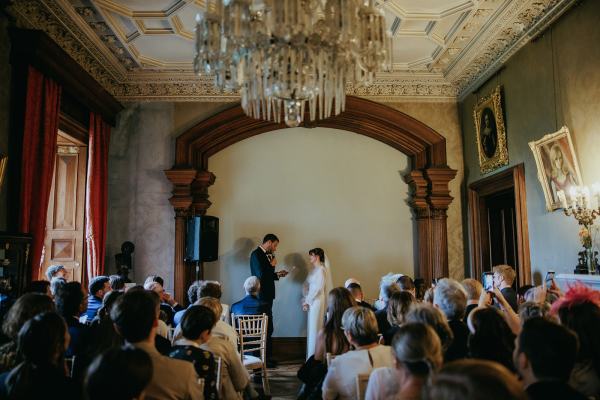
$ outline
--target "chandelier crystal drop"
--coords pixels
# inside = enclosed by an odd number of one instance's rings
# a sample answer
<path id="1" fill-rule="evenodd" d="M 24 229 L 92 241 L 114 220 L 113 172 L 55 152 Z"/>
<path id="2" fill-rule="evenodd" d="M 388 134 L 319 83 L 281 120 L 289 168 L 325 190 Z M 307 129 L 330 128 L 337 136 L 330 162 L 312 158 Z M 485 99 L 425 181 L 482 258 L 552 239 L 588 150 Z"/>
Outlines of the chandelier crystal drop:
<path id="1" fill-rule="evenodd" d="M 222 91 L 240 91 L 243 111 L 250 117 L 281 123 L 282 116 L 287 126 L 294 127 L 302 123 L 307 105 L 310 121 L 340 114 L 345 109 L 345 87 L 349 81 L 358 86 L 372 84 L 377 71 L 391 70 L 392 47 L 390 34 L 386 30 L 383 12 L 374 0 L 205 0 L 204 13 L 196 15 L 196 33 L 194 71 L 200 75 L 214 75 L 216 88 Z"/>

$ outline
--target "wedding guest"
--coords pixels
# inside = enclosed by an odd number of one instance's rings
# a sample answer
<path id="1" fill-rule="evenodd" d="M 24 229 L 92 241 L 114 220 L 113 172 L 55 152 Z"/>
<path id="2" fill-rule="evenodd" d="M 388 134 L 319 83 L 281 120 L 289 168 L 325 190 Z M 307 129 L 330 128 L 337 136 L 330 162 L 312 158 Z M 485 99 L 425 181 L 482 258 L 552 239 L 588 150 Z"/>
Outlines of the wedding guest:
<path id="1" fill-rule="evenodd" d="M 516 273 L 512 267 L 508 265 L 498 265 L 493 267 L 493 278 L 494 286 L 499 289 L 504 297 L 515 313 L 518 311 L 518 306 L 517 295 L 516 291 L 512 287 L 512 286 L 516 277 Z"/>
<path id="2" fill-rule="evenodd" d="M 521 324 L 532 318 L 552 318 L 550 314 L 550 305 L 547 303 L 539 303 L 532 301 L 527 301 L 519 305 L 519 319 Z"/>
<path id="3" fill-rule="evenodd" d="M 379 332 L 381 333 L 385 332 L 391 328 L 387 318 L 389 300 L 391 296 L 394 292 L 400 291 L 399 286 L 394 282 L 390 282 L 382 279 L 380 290 L 380 295 L 382 303 L 382 308 L 375 311 Z"/>
<path id="4" fill-rule="evenodd" d="M 453 333 L 453 340 L 450 346 L 445 353 L 445 362 L 447 362 L 467 357 L 467 341 L 469 333 L 468 328 L 463 320 L 466 307 L 466 294 L 463 288 L 459 282 L 450 278 L 445 278 L 438 281 L 434 289 L 434 297 L 433 304 L 444 314 Z"/>
<path id="5" fill-rule="evenodd" d="M 392 339 L 394 335 L 402 324 L 405 323 L 405 318 L 412 305 L 416 303 L 416 300 L 410 291 L 400 291 L 392 294 L 389 300 L 388 309 L 387 320 L 391 328 L 384 332 L 383 333 L 383 337 L 385 345 L 391 345 Z"/>
<path id="6" fill-rule="evenodd" d="M 189 287 L 187 292 L 188 304 L 189 302 L 188 308 L 195 304 L 198 298 L 198 293 L 199 287 L 202 281 L 199 280 L 192 283 Z M 183 309 L 176 312 L 174 315 L 173 319 L 175 326 L 179 325 L 182 317 L 186 310 L 187 309 Z"/>
<path id="7" fill-rule="evenodd" d="M 119 275 L 110 275 L 109 278 L 109 284 L 112 291 L 124 291 L 125 289 L 125 284 L 126 282 L 123 276 Z"/>
<path id="8" fill-rule="evenodd" d="M 47 268 L 46 272 L 46 276 L 48 281 L 52 281 L 53 278 L 61 278 L 66 279 L 67 275 L 67 271 L 63 265 L 52 265 Z"/>
<path id="9" fill-rule="evenodd" d="M 269 311 L 269 307 L 267 303 L 259 299 L 260 287 L 260 280 L 254 276 L 250 276 L 245 281 L 243 286 L 246 296 L 241 300 L 231 305 L 231 313 L 237 315 L 256 315 L 267 314 Z"/>
<path id="10" fill-rule="evenodd" d="M 63 317 L 67 325 L 71 339 L 66 353 L 66 357 L 72 357 L 82 354 L 87 338 L 87 327 L 79 322 L 79 316 L 87 310 L 87 305 L 88 297 L 85 292 L 85 289 L 79 282 L 73 281 L 66 284 L 59 288 L 55 300 L 57 312 Z"/>
<path id="11" fill-rule="evenodd" d="M 85 311 L 86 321 L 91 322 L 96 316 L 98 309 L 102 306 L 102 302 L 105 294 L 111 291 L 110 281 L 108 276 L 96 276 L 90 281 L 89 286 L 89 293 L 88 304 L 86 312 Z"/>
<path id="12" fill-rule="evenodd" d="M 468 278 L 469 279 L 464 279 L 461 283 L 465 291 L 467 296 L 467 300 L 464 320 L 467 321 L 468 317 L 472 310 L 476 308 L 478 305 L 481 294 L 483 290 L 483 285 L 478 281 L 474 279 Z"/>
<path id="13" fill-rule="evenodd" d="M 342 322 L 345 336 L 354 349 L 336 357 L 330 365 L 322 387 L 323 400 L 346 399 L 357 399 L 356 379 L 359 374 L 368 374 L 375 368 L 393 366 L 393 359 L 390 347 L 378 344 L 378 330 L 377 321 L 373 312 L 363 307 L 355 306 L 344 311 Z"/>
<path id="14" fill-rule="evenodd" d="M 152 360 L 153 372 L 151 381 L 146 390 L 146 399 L 203 399 L 202 386 L 198 383 L 197 376 L 192 364 L 184 361 L 172 359 L 162 355 L 156 350 L 155 341 L 160 302 L 157 296 L 142 290 L 136 290 L 127 292 L 118 299 L 111 312 L 111 317 L 115 324 L 117 330 L 126 341 L 133 346 L 146 352 Z"/>
<path id="15" fill-rule="evenodd" d="M 24 291 L 24 293 L 37 293 L 44 294 L 50 297 L 52 297 L 52 293 L 50 289 L 50 282 L 45 280 L 35 280 L 37 281 L 33 281 L 29 284 L 27 286 Z"/>
<path id="16" fill-rule="evenodd" d="M 64 319 L 54 312 L 47 312 L 38 315 L 27 321 L 19 331 L 18 340 L 18 353 L 22 358 L 22 362 L 9 372 L 0 375 L 0 398 L 11 399 L 61 399 L 68 400 L 80 399 L 79 388 L 66 374 L 64 361 L 65 351 L 68 346 L 70 337 Z"/>
<path id="17" fill-rule="evenodd" d="M 328 296 L 326 319 L 324 326 L 320 332 L 317 339 L 315 354 L 314 356 L 315 360 L 326 361 L 326 354 L 329 353 L 335 356 L 345 353 L 350 349 L 350 345 L 346 337 L 343 332 L 342 325 L 342 316 L 346 310 L 356 305 L 355 301 L 348 290 L 342 287 L 338 287 L 331 290 Z"/>
<path id="18" fill-rule="evenodd" d="M 201 281 L 199 284 L 198 294 L 198 298 L 207 297 L 212 297 L 218 299 L 221 306 L 223 310 L 220 319 L 226 323 L 230 323 L 230 306 L 221 302 L 222 292 L 222 288 L 221 284 L 217 281 Z"/>
<path id="19" fill-rule="evenodd" d="M 88 334 L 89 340 L 87 348 L 90 356 L 90 360 L 109 349 L 122 346 L 123 342 L 122 338 L 115 329 L 113 322 L 110 317 L 111 310 L 116 302 L 124 293 L 120 291 L 111 291 L 104 296 L 102 307 L 98 311 L 98 313 L 90 325 Z"/>
<path id="20" fill-rule="evenodd" d="M 359 283 L 353 282 L 351 282 L 346 286 L 348 290 L 349 290 L 356 302 L 359 306 L 367 308 L 373 311 L 376 311 L 374 307 L 371 306 L 368 302 L 364 301 L 364 295 L 362 289 L 362 288 Z"/>
<path id="21" fill-rule="evenodd" d="M 470 332 L 468 340 L 468 351 L 470 357 L 498 362 L 514 373 L 515 369 L 512 358 L 514 347 L 515 336 L 506 322 L 500 311 L 493 307 L 482 307 L 474 309 L 468 319 L 468 325 Z"/>
<path id="22" fill-rule="evenodd" d="M 500 364 L 485 360 L 458 360 L 444 365 L 438 373 L 433 376 L 429 384 L 424 387 L 423 400 L 527 400 L 527 396 L 516 377 L 508 370 Z"/>
<path id="23" fill-rule="evenodd" d="M 144 285 L 144 289 L 155 292 L 159 296 L 160 300 L 160 310 L 166 314 L 165 323 L 168 325 L 173 325 L 173 320 L 175 312 L 183 310 L 183 306 L 182 308 L 169 293 L 165 291 L 163 286 L 160 282 L 156 281 L 148 281 L 148 278 Z M 159 279 L 162 281 L 159 277 L 155 277 L 155 279 Z"/>
<path id="24" fill-rule="evenodd" d="M 525 322 L 517 340 L 514 355 L 514 362 L 530 400 L 552 400 L 556 399 L 583 400 L 587 397 L 567 385 L 577 357 L 577 336 L 570 330 L 562 326 L 541 318 L 534 318 Z"/>
<path id="25" fill-rule="evenodd" d="M 570 385 L 588 397 L 600 398 L 600 292 L 583 285 L 575 285 L 568 290 L 563 297 L 553 304 L 552 313 L 558 317 L 560 324 L 570 329 L 576 333 L 579 340 L 579 347 L 574 368 L 569 381 Z"/>
<path id="26" fill-rule="evenodd" d="M 205 306 L 195 305 L 190 307 L 186 310 L 181 322 L 181 328 L 183 337 L 175 342 L 169 357 L 191 362 L 194 366 L 199 378 L 204 379 L 204 399 L 209 400 L 214 400 L 218 399 L 217 375 L 217 368 L 213 354 L 199 347 L 210 339 L 212 329 L 216 322 L 216 317 L 213 311 Z"/>
<path id="27" fill-rule="evenodd" d="M 60 287 L 64 286 L 67 282 L 66 279 L 59 277 L 54 277 L 50 282 L 50 289 L 52 297 L 55 298 L 58 291 Z"/>
<path id="28" fill-rule="evenodd" d="M 151 358 L 147 353 L 134 347 L 117 347 L 108 350 L 96 358 L 89 368 L 85 382 L 85 392 L 88 400 L 129 400 L 144 399 L 144 392 L 152 378 L 153 371 Z"/>
<path id="29" fill-rule="evenodd" d="M 453 340 L 453 333 L 445 317 L 441 312 L 441 311 L 428 303 L 423 302 L 423 303 L 413 305 L 406 316 L 405 321 L 407 323 L 422 323 L 428 325 L 437 333 L 442 345 L 443 354 L 445 354 Z"/>
<path id="30" fill-rule="evenodd" d="M 48 296 L 36 293 L 27 293 L 18 298 L 8 312 L 2 324 L 2 331 L 9 341 L 0 347 L 0 372 L 4 372 L 13 368 L 17 363 L 17 340 L 19 331 L 28 320 L 41 313 L 54 311 L 55 307 L 54 303 Z"/>
<path id="31" fill-rule="evenodd" d="M 406 275 L 401 275 L 397 280 L 398 287 L 399 287 L 401 291 L 406 291 L 410 292 L 416 299 L 416 290 L 414 282 L 410 276 Z"/>
<path id="32" fill-rule="evenodd" d="M 370 400 L 405 399 L 420 399 L 422 388 L 426 382 L 429 375 L 434 373 L 442 365 L 443 357 L 440 339 L 433 329 L 427 325 L 419 323 L 407 323 L 398 328 L 392 342 L 392 348 L 395 359 L 395 367 L 376 368 L 371 374 L 369 380 L 365 399 Z"/>

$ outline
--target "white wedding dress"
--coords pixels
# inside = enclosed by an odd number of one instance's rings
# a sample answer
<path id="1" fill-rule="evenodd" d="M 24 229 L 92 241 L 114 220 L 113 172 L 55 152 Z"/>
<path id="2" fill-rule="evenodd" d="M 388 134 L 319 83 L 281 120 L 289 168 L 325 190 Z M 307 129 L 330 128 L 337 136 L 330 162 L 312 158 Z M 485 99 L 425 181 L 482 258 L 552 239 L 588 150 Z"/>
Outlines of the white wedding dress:
<path id="1" fill-rule="evenodd" d="M 307 324 L 307 359 L 315 353 L 316 343 L 317 337 L 319 332 L 322 327 L 326 308 L 326 300 L 328 292 L 331 290 L 331 275 L 329 269 L 329 264 L 327 258 L 325 258 L 325 266 L 321 265 L 313 268 L 306 280 L 305 285 L 305 296 L 304 303 L 309 305 Z"/>

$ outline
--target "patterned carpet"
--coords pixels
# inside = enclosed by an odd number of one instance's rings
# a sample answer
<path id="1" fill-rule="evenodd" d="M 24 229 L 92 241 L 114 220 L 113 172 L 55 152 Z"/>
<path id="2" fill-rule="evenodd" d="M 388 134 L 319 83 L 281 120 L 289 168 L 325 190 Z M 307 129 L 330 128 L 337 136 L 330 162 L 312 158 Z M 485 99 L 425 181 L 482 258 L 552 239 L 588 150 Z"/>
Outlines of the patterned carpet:
<path id="1" fill-rule="evenodd" d="M 271 399 L 275 400 L 280 399 L 291 400 L 297 398 L 301 385 L 301 383 L 296 376 L 296 374 L 301 365 L 299 362 L 287 363 L 282 361 L 277 368 L 267 370 L 268 374 L 271 391 Z M 255 383 L 254 386 L 259 393 L 262 393 L 262 385 L 259 383 Z"/>

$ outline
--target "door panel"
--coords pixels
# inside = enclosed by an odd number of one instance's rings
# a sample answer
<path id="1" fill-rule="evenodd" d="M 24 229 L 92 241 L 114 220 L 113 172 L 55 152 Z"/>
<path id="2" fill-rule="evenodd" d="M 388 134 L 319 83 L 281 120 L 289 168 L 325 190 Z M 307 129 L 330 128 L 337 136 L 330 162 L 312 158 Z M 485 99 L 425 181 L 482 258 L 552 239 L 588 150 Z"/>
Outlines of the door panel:
<path id="1" fill-rule="evenodd" d="M 85 226 L 84 221 L 85 199 L 87 152 L 87 147 L 70 138 L 60 131 L 55 162 L 55 168 L 46 224 L 46 232 L 44 248 L 44 273 L 49 265 L 58 264 L 64 265 L 68 272 L 68 279 L 81 281 L 84 264 L 84 234 Z"/>

